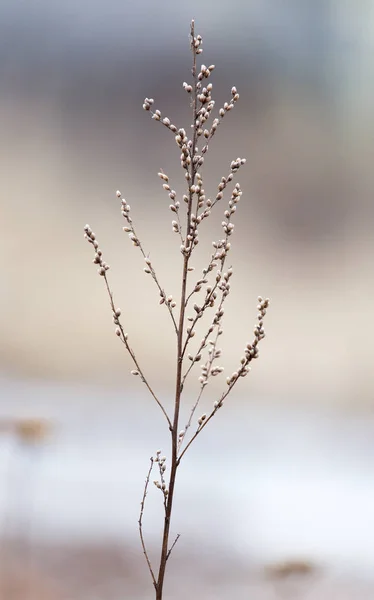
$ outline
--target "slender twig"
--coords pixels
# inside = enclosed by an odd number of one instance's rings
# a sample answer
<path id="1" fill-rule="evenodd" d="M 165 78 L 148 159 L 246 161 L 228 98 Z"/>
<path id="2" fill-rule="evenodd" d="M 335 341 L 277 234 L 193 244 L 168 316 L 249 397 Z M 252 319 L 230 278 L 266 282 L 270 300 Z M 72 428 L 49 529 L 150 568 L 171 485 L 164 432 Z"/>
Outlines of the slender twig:
<path id="1" fill-rule="evenodd" d="M 119 336 L 121 339 L 132 359 L 140 376 L 141 379 L 146 386 L 152 396 L 161 409 L 168 423 L 171 429 L 171 422 L 169 417 L 165 409 L 148 382 L 141 367 L 140 366 L 134 352 L 130 346 L 128 342 L 127 336 L 124 331 L 123 327 L 119 319 L 119 314 L 116 318 L 118 327 L 120 331 L 121 335 Z M 114 315 L 118 312 L 116 311 L 113 299 L 113 294 L 110 288 L 106 273 L 103 275 L 108 293 L 110 300 L 111 307 Z"/>
<path id="2" fill-rule="evenodd" d="M 178 533 L 174 541 L 167 554 L 166 559 L 167 560 L 168 560 L 170 556 L 173 549 L 180 537 L 180 533 L 179 535 Z"/>
<path id="3" fill-rule="evenodd" d="M 178 458 L 178 466 L 183 456 L 196 438 L 201 432 L 216 413 L 218 410 L 222 405 L 223 401 L 229 393 L 230 392 L 232 388 L 229 388 L 229 389 L 226 393 L 221 396 L 220 400 L 217 404 L 217 406 L 213 409 L 211 413 L 206 419 L 198 428 L 193 436 L 187 444 L 181 453 Z"/>
<path id="4" fill-rule="evenodd" d="M 143 551 L 148 567 L 155 589 L 157 589 L 157 585 L 155 576 L 152 567 L 150 559 L 147 551 L 144 539 L 143 530 L 143 517 L 146 497 L 151 473 L 153 468 L 154 460 L 152 456 L 150 459 L 150 466 L 146 478 L 145 483 L 141 505 L 140 513 L 138 522 L 139 528 L 139 532 Z"/>
<path id="5" fill-rule="evenodd" d="M 207 268 L 202 271 L 202 278 L 199 279 L 196 283 L 194 287 L 186 299 L 185 306 L 187 307 L 189 301 L 193 295 L 201 290 L 202 285 L 207 283 L 208 281 L 206 278 L 208 273 L 210 273 L 216 265 L 215 253 L 213 253 Z"/>
<path id="6" fill-rule="evenodd" d="M 185 240 L 182 233 L 182 225 L 180 219 L 179 213 L 180 203 L 176 198 L 176 192 L 170 188 L 169 181 L 169 177 L 164 173 L 163 169 L 160 169 L 159 176 L 164 182 L 163 187 L 169 194 L 169 199 L 173 202 L 169 207 L 175 215 L 177 220 L 172 222 L 173 227 L 173 231 L 179 234 L 181 242 L 184 246 Z"/>
<path id="7" fill-rule="evenodd" d="M 168 491 L 166 487 L 166 485 L 164 473 L 166 469 L 165 460 L 166 462 L 166 457 L 161 458 L 158 453 L 156 460 L 158 463 L 161 483 L 160 488 L 163 494 L 163 502 L 165 514 L 166 514 L 166 510 Z M 157 481 L 156 484 L 158 488 L 159 486 L 158 482 Z"/>
<path id="8" fill-rule="evenodd" d="M 92 244 L 95 250 L 95 257 L 93 262 L 99 265 L 98 273 L 104 279 L 111 306 L 114 324 L 117 326 L 115 332 L 125 346 L 127 351 L 130 355 L 136 367 L 136 370 L 132 371 L 132 374 L 139 375 L 142 381 L 146 386 L 152 396 L 162 411 L 168 423 L 170 430 L 172 426 L 171 421 L 164 407 L 156 395 L 149 383 L 136 357 L 134 352 L 130 346 L 128 341 L 128 337 L 124 330 L 120 320 L 121 310 L 115 307 L 112 290 L 111 290 L 107 276 L 107 272 L 110 267 L 102 258 L 102 252 L 99 247 L 96 237 L 89 226 L 87 224 L 84 229 L 86 238 L 89 243 Z"/>
<path id="9" fill-rule="evenodd" d="M 199 393 L 197 398 L 193 406 L 192 407 L 189 418 L 185 426 L 184 430 L 184 434 L 179 441 L 178 447 L 178 451 L 179 451 L 185 439 L 186 434 L 191 425 L 192 420 L 194 415 L 202 396 L 205 386 L 202 386 Z"/>
<path id="10" fill-rule="evenodd" d="M 206 342 L 216 326 L 218 329 L 217 334 L 217 338 L 219 334 L 221 319 L 223 315 L 222 307 L 226 298 L 223 294 L 221 300 L 212 323 L 207 332 L 202 339 L 197 351 L 194 356 L 189 367 L 183 376 L 182 381 L 182 390 L 187 377 L 195 364 L 202 351 L 206 346 Z M 217 315 L 221 315 L 221 317 L 217 318 Z"/>
<path id="11" fill-rule="evenodd" d="M 207 382 L 210 376 L 214 360 L 217 358 L 216 351 L 216 347 L 219 336 L 221 331 L 218 325 L 217 332 L 214 341 L 210 350 L 210 356 L 207 362 L 206 369 L 204 376 L 199 379 L 202 379 L 201 384 L 200 390 L 196 400 L 191 410 L 189 418 L 185 426 L 184 431 L 186 434 L 191 425 L 193 417 L 200 402 L 202 396 L 207 385 Z M 185 438 L 185 434 L 180 442 L 178 448 L 178 452 Z M 185 379 L 192 367 L 194 363 L 192 363 L 184 378 Z"/>
<path id="12" fill-rule="evenodd" d="M 166 294 L 159 281 L 153 266 L 148 256 L 144 250 L 140 240 L 136 233 L 132 219 L 129 214 L 130 212 L 130 208 L 126 201 L 122 196 L 121 192 L 117 190 L 117 197 L 121 198 L 122 208 L 122 214 L 128 224 L 124 229 L 130 236 L 130 238 L 135 246 L 139 247 L 141 253 L 146 262 L 145 272 L 151 274 L 152 278 L 156 284 L 163 302 L 167 307 L 173 323 L 176 335 L 178 335 L 178 331 L 177 326 L 173 312 L 173 307 L 170 302 L 166 302 Z"/>
<path id="13" fill-rule="evenodd" d="M 223 405 L 225 399 L 233 389 L 240 377 L 245 377 L 250 370 L 249 363 L 258 357 L 258 344 L 265 336 L 263 329 L 263 317 L 265 316 L 269 303 L 268 299 L 263 300 L 260 296 L 259 298 L 258 315 L 259 321 L 254 330 L 254 334 L 255 336 L 253 342 L 247 345 L 245 355 L 241 360 L 241 367 L 229 377 L 226 379 L 228 387 L 226 392 L 222 393 L 220 399 L 214 403 L 214 407 L 210 415 L 203 420 L 200 420 L 198 427 L 195 433 L 187 444 L 178 458 L 178 467 L 183 456 L 196 438 L 206 426 L 216 413 Z"/>
<path id="14" fill-rule="evenodd" d="M 208 307 L 213 306 L 215 298 L 215 293 L 219 285 L 220 277 L 217 276 L 214 285 L 207 292 L 204 302 L 202 306 L 196 313 L 196 315 L 193 319 L 191 324 L 188 329 L 188 331 L 182 352 L 183 357 L 187 349 L 188 344 L 190 340 L 194 334 L 195 327 L 199 319 L 201 318 Z M 223 268 L 225 263 L 226 255 L 221 259 L 220 268 L 220 273 Z M 227 243 L 227 237 L 224 242 Z M 211 332 L 210 330 L 208 336 Z"/>
<path id="15" fill-rule="evenodd" d="M 229 205 L 229 210 L 225 210 L 225 219 L 222 223 L 225 233 L 225 238 L 217 242 L 212 242 L 217 251 L 212 256 L 207 269 L 203 269 L 203 277 L 212 270 L 216 265 L 216 261 L 220 261 L 220 267 L 216 273 L 216 280 L 213 286 L 208 287 L 205 299 L 203 304 L 200 308 L 195 303 L 194 308 L 196 312 L 195 318 L 189 318 L 192 323 L 187 330 L 187 334 L 182 353 L 184 357 L 189 341 L 194 336 L 194 329 L 197 322 L 203 315 L 206 309 L 210 306 L 214 306 L 214 302 L 216 297 L 216 289 L 221 286 L 222 272 L 226 261 L 227 253 L 230 248 L 229 239 L 232 233 L 234 226 L 230 221 L 230 217 L 236 210 L 235 204 L 241 196 L 241 192 L 240 185 L 237 183 L 232 193 Z M 206 283 L 205 279 L 198 281 L 194 289 L 187 298 L 185 302 L 185 307 L 194 291 L 201 289 L 199 284 Z M 216 315 L 222 312 L 222 304 L 228 294 L 224 292 L 221 304 L 220 311 L 216 312 Z M 237 159 L 236 164 L 242 164 L 244 159 Z M 211 333 L 211 327 L 207 335 Z M 185 379 L 183 378 L 182 387 Z"/>

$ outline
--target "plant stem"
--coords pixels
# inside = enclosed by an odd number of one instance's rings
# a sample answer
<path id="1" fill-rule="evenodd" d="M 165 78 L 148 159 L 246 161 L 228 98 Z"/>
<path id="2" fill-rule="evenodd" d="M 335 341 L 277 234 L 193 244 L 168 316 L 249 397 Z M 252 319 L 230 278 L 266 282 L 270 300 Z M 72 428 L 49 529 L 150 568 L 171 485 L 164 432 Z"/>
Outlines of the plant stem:
<path id="1" fill-rule="evenodd" d="M 156 600 L 162 600 L 163 594 L 163 587 L 167 561 L 170 555 L 171 549 L 168 551 L 170 526 L 178 462 L 178 431 L 180 407 L 182 388 L 183 354 L 183 336 L 186 306 L 186 297 L 189 261 L 192 249 L 192 240 L 189 249 L 184 254 L 178 332 L 177 339 L 177 365 L 175 399 L 173 424 L 171 431 L 172 445 L 171 466 L 168 495 L 165 511 L 162 545 L 159 570 L 156 587 Z M 193 135 L 191 152 L 192 156 L 190 172 L 189 187 L 189 197 L 187 215 L 186 248 L 191 226 L 191 218 L 193 198 L 192 186 L 194 185 L 196 174 L 196 166 L 194 161 L 197 136 L 196 129 L 197 107 L 197 91 L 196 53 L 194 45 L 194 21 L 191 22 L 191 46 L 193 57 L 192 73 L 194 82 L 194 90 L 192 104 L 192 111 Z"/>
<path id="2" fill-rule="evenodd" d="M 177 365 L 176 386 L 174 416 L 173 424 L 171 433 L 172 439 L 172 449 L 171 468 L 169 484 L 168 497 L 165 512 L 163 536 L 159 571 L 156 589 L 156 600 L 162 600 L 163 588 L 166 567 L 166 563 L 169 555 L 168 549 L 170 525 L 174 493 L 178 463 L 178 430 L 180 406 L 183 359 L 182 353 L 183 341 L 183 334 L 185 311 L 184 305 L 186 294 L 188 267 L 189 255 L 184 257 L 181 300 L 177 350 L 178 358 Z"/>

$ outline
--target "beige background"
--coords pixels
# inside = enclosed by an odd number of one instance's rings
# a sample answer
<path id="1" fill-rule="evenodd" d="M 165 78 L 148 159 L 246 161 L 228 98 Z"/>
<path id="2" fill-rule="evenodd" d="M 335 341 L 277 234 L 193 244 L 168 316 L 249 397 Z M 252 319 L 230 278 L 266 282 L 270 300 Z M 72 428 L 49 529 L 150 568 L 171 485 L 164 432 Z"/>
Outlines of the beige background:
<path id="1" fill-rule="evenodd" d="M 82 226 L 88 221 L 97 234 L 108 262 L 113 266 L 111 277 L 118 302 L 128 316 L 128 332 L 156 378 L 166 384 L 174 356 L 169 344 L 159 352 L 161 338 L 165 344 L 168 324 L 149 280 L 142 274 L 142 260 L 121 231 L 122 222 L 114 192 L 119 187 L 132 206 L 134 219 L 146 247 L 151 253 L 166 289 L 178 296 L 178 241 L 171 231 L 168 201 L 155 174 L 162 166 L 182 193 L 177 151 L 171 135 L 140 110 L 144 95 L 154 96 L 158 107 L 180 126 L 189 122 L 188 103 L 180 84 L 188 75 L 188 21 L 173 8 L 173 35 L 157 11 L 140 22 L 127 5 L 96 6 L 88 20 L 78 27 L 77 18 L 84 11 L 66 3 L 43 13 L 23 13 L 17 24 L 12 19 L 3 43 L 3 79 L 1 95 L 2 144 L 1 153 L 1 246 L 3 261 L 1 296 L 1 371 L 21 376 L 124 383 L 127 365 L 113 337 L 104 292 L 91 264 L 91 251 L 82 239 Z M 217 104 L 224 102 L 233 83 L 242 94 L 238 108 L 227 118 L 214 141 L 206 172 L 206 188 L 211 194 L 233 157 L 246 155 L 248 162 L 238 178 L 244 190 L 231 259 L 235 267 L 235 284 L 226 329 L 225 359 L 233 365 L 253 326 L 257 294 L 272 298 L 262 359 L 253 376 L 252 389 L 277 403 L 291 400 L 337 404 L 344 407 L 369 409 L 372 405 L 371 342 L 373 320 L 370 302 L 373 247 L 371 186 L 372 122 L 370 71 L 370 3 L 366 3 L 349 18 L 348 5 L 302 2 L 297 11 L 290 1 L 281 12 L 275 3 L 251 3 L 240 12 L 211 14 L 207 4 L 201 7 L 198 24 L 206 39 L 205 61 L 218 64 L 213 79 Z M 206 232 L 207 241 L 220 235 L 212 221 Z M 13 26 L 17 32 L 26 27 L 16 46 L 9 30 Z M 56 19 L 57 31 L 47 27 L 47 18 Z"/>

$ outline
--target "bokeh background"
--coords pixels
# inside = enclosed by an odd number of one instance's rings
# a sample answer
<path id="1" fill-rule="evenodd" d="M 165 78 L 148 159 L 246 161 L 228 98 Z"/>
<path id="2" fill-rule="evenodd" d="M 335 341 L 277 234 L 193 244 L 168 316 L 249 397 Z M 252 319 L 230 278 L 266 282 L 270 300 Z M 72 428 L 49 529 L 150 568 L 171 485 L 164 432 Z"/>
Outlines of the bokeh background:
<path id="1" fill-rule="evenodd" d="M 159 446 L 167 455 L 168 435 L 159 411 L 130 372 L 131 365 L 113 331 L 107 296 L 92 261 L 92 251 L 82 236 L 87 221 L 96 233 L 110 269 L 111 282 L 135 351 L 167 407 L 172 407 L 174 354 L 173 331 L 152 282 L 143 272 L 143 261 L 124 233 L 116 192 L 119 188 L 130 203 L 137 230 L 168 293 L 178 297 L 180 260 L 178 238 L 171 232 L 171 214 L 156 172 L 165 169 L 179 194 L 184 193 L 178 153 L 172 135 L 141 110 L 144 96 L 155 98 L 155 106 L 179 126 L 188 127 L 191 110 L 181 82 L 190 80 L 189 25 L 192 16 L 204 40 L 203 63 L 217 65 L 211 80 L 217 107 L 229 98 L 232 84 L 240 91 L 240 102 L 222 124 L 209 150 L 204 185 L 210 195 L 236 156 L 248 158 L 238 177 L 244 191 L 230 257 L 234 266 L 233 290 L 226 309 L 223 362 L 230 374 L 252 333 L 258 294 L 272 298 L 259 362 L 190 453 L 181 473 L 173 530 L 182 534 L 171 562 L 166 598 L 293 598 L 372 599 L 374 592 L 374 437 L 372 355 L 374 324 L 371 298 L 373 293 L 374 86 L 373 82 L 374 8 L 373 0 L 252 0 L 131 3 L 127 0 L 2 1 L 0 5 L 0 177 L 2 273 L 0 287 L 0 534 L 2 600 L 110 600 L 153 597 L 137 535 L 138 510 L 149 457 Z M 152 554 L 156 561 L 161 519 L 158 490 L 151 490 L 145 525 Z M 211 241 L 221 235 L 219 210 L 206 228 L 195 266 L 204 265 Z M 207 410 L 221 388 L 217 383 L 201 406 Z M 192 386 L 186 399 L 185 416 L 194 397 Z"/>

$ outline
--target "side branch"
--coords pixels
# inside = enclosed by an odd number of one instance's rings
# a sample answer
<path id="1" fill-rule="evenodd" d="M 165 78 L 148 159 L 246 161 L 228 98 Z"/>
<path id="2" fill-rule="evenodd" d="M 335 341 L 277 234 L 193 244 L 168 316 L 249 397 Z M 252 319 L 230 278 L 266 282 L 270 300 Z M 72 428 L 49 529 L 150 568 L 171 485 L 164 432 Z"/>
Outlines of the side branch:
<path id="1" fill-rule="evenodd" d="M 181 453 L 178 457 L 177 464 L 179 465 L 183 456 L 196 438 L 206 426 L 216 413 L 223 405 L 224 401 L 238 381 L 241 377 L 245 377 L 250 372 L 250 365 L 251 361 L 258 358 L 259 351 L 258 348 L 259 342 L 266 336 L 263 327 L 263 320 L 266 314 L 269 303 L 269 299 L 260 297 L 258 299 L 258 322 L 255 326 L 254 331 L 254 339 L 252 343 L 248 343 L 245 349 L 245 356 L 241 358 L 240 365 L 237 371 L 227 378 L 226 381 L 228 387 L 226 392 L 222 393 L 220 399 L 214 403 L 214 407 L 210 415 L 199 420 L 198 428 Z"/>
<path id="2" fill-rule="evenodd" d="M 142 521 L 144 512 L 145 501 L 147 493 L 149 483 L 154 461 L 153 457 L 151 457 L 150 462 L 150 466 L 146 477 L 144 490 L 142 499 L 141 504 L 141 508 L 138 522 L 139 528 L 139 532 L 143 551 L 149 570 L 155 589 L 157 590 L 157 584 L 156 580 L 149 557 L 145 544 L 143 533 L 143 525 Z"/>
<path id="3" fill-rule="evenodd" d="M 116 318 L 116 323 L 118 326 L 120 333 L 119 337 L 125 346 L 133 361 L 136 367 L 136 372 L 133 374 L 139 374 L 142 381 L 146 386 L 148 390 L 156 402 L 159 406 L 168 422 L 169 427 L 171 430 L 172 425 L 169 417 L 165 409 L 148 382 L 138 362 L 134 352 L 130 346 L 128 342 L 127 335 L 124 331 L 123 327 L 119 320 L 119 315 L 117 316 L 118 311 L 116 311 L 113 300 L 113 295 L 109 286 L 106 274 L 104 274 L 104 278 L 109 296 L 113 314 Z"/>
<path id="4" fill-rule="evenodd" d="M 113 294 L 109 285 L 108 279 L 106 274 L 110 267 L 105 262 L 102 257 L 102 252 L 99 248 L 96 238 L 90 227 L 87 224 L 84 229 L 87 241 L 92 244 L 95 250 L 95 257 L 93 262 L 99 265 L 98 274 L 104 278 L 104 279 L 110 302 L 114 323 L 117 327 L 115 332 L 125 346 L 133 361 L 137 369 L 132 373 L 135 375 L 139 375 L 142 381 L 146 386 L 148 390 L 162 411 L 168 423 L 170 431 L 172 427 L 171 421 L 165 409 L 148 382 L 138 362 L 134 352 L 128 342 L 128 338 L 119 319 L 121 313 L 120 309 L 116 309 L 114 303 Z"/>
<path id="5" fill-rule="evenodd" d="M 174 541 L 167 554 L 166 559 L 167 560 L 168 560 L 170 556 L 173 549 L 177 542 L 180 537 L 180 533 L 179 535 L 178 533 Z"/>
<path id="6" fill-rule="evenodd" d="M 194 333 L 194 329 L 197 322 L 203 315 L 205 311 L 208 307 L 213 307 L 216 299 L 216 291 L 217 287 L 223 291 L 223 302 L 229 292 L 230 287 L 228 283 L 228 278 L 231 277 L 232 269 L 230 268 L 227 274 L 223 275 L 227 283 L 222 282 L 222 271 L 231 245 L 228 241 L 234 230 L 234 224 L 230 222 L 230 218 L 236 211 L 236 205 L 239 201 L 242 194 L 239 182 L 234 187 L 228 207 L 224 214 L 226 220 L 221 223 L 225 234 L 225 238 L 213 243 L 215 250 L 211 258 L 207 268 L 203 270 L 203 278 L 198 281 L 193 291 L 199 291 L 202 285 L 207 282 L 206 277 L 217 265 L 218 260 L 220 263 L 220 267 L 216 273 L 216 279 L 214 285 L 206 287 L 206 294 L 204 302 L 202 306 L 194 304 L 194 309 L 196 313 L 196 317 L 188 317 L 188 320 L 193 323 L 187 328 L 187 334 L 182 353 L 183 358 L 189 342 Z M 217 322 L 223 315 L 222 307 L 221 310 L 217 311 L 213 323 Z M 185 308 L 190 298 L 192 294 L 185 301 Z M 211 327 L 208 336 L 213 329 Z"/>
<path id="7" fill-rule="evenodd" d="M 208 380 L 211 376 L 215 376 L 219 374 L 223 371 L 223 367 L 216 367 L 212 370 L 213 364 L 215 359 L 221 357 L 221 350 L 216 350 L 218 339 L 223 330 L 218 327 L 214 341 L 210 341 L 211 347 L 209 350 L 209 357 L 202 369 L 202 374 L 199 378 L 200 385 L 201 385 L 199 393 L 195 402 L 191 410 L 189 418 L 184 429 L 184 435 L 181 439 L 178 448 L 179 451 L 184 440 L 187 432 L 191 425 L 193 417 L 198 406 L 205 389 L 208 384 Z M 183 379 L 182 386 L 186 378 L 194 363 L 192 363 L 189 369 L 186 373 Z M 205 413 L 201 418 L 202 423 L 206 418 Z M 205 342 L 208 338 L 204 338 Z"/>
<path id="8" fill-rule="evenodd" d="M 178 335 L 178 330 L 175 318 L 172 310 L 174 307 L 171 302 L 167 302 L 166 294 L 159 282 L 155 271 L 148 256 L 146 254 L 141 243 L 139 238 L 136 234 L 132 219 L 130 216 L 130 206 L 122 196 L 121 192 L 117 190 L 117 197 L 121 199 L 121 209 L 122 215 L 127 221 L 128 225 L 123 228 L 125 232 L 127 232 L 134 246 L 139 247 L 147 266 L 143 269 L 146 273 L 151 275 L 160 293 L 161 299 L 161 303 L 165 302 L 171 317 L 174 327 L 176 335 Z"/>

